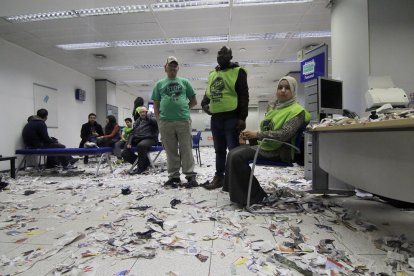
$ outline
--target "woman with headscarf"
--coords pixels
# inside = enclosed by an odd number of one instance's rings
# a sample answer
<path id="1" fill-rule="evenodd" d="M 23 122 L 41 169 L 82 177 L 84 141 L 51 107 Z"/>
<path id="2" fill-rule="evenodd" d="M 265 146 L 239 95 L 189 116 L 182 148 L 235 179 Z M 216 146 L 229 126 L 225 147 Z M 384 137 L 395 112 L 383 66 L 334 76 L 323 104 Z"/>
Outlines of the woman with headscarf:
<path id="1" fill-rule="evenodd" d="M 113 147 L 116 142 L 120 140 L 120 128 L 118 124 L 117 123 L 116 118 L 112 115 L 108 115 L 106 119 L 106 123 L 104 131 L 104 135 L 97 137 L 97 145 L 100 147 Z"/>
<path id="2" fill-rule="evenodd" d="M 269 104 L 268 112 L 260 124 L 260 131 L 255 131 L 245 130 L 240 134 L 240 138 L 246 140 L 256 139 L 260 141 L 265 138 L 269 138 L 285 142 L 291 143 L 299 130 L 304 124 L 310 121 L 310 115 L 297 101 L 296 93 L 297 83 L 295 79 L 289 76 L 285 76 L 279 80 L 275 97 Z M 243 145 L 231 150 L 227 158 L 223 191 L 229 192 L 230 200 L 243 206 L 247 204 L 247 197 L 250 173 L 251 169 L 248 163 L 249 160 L 253 160 L 257 146 Z M 293 158 L 293 149 L 275 141 L 264 141 L 261 145 L 258 158 L 274 161 L 292 162 Z M 253 181 L 251 191 L 251 204 L 261 203 L 267 196 L 266 192 L 262 189 L 256 177 L 253 177 Z"/>

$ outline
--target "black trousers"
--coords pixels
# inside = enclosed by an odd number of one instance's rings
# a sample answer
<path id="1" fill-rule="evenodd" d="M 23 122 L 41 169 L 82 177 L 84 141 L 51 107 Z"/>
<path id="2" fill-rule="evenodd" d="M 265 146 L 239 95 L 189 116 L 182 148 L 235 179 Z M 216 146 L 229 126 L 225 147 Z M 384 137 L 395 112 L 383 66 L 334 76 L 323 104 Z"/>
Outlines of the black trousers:
<path id="1" fill-rule="evenodd" d="M 143 139 L 141 140 L 134 140 L 132 141 L 132 145 L 133 147 L 137 147 L 138 157 L 129 149 L 125 147 L 121 154 L 123 159 L 128 162 L 132 164 L 135 162 L 136 158 L 138 158 L 138 170 L 139 170 L 143 171 L 147 169 L 150 164 L 150 162 L 148 159 L 147 154 L 150 147 L 153 146 L 157 145 L 157 141 L 153 139 Z"/>
<path id="2" fill-rule="evenodd" d="M 231 201 L 240 205 L 245 206 L 247 202 L 249 179 L 251 171 L 248 161 L 254 159 L 255 149 L 247 145 L 244 145 L 237 147 L 230 151 L 227 156 L 227 160 L 225 170 L 225 180 L 223 190 L 229 192 L 230 198 Z M 267 196 L 266 192 L 261 187 L 256 177 L 253 177 L 250 202 L 253 204 L 261 202 L 265 196 Z M 262 159 L 267 159 L 259 154 L 259 158 Z"/>
<path id="3" fill-rule="evenodd" d="M 50 168 L 60 164 L 64 167 L 66 167 L 69 163 L 72 157 L 70 156 L 47 156 L 46 167 L 48 167 Z M 63 144 L 57 143 L 53 143 L 51 144 L 43 145 L 42 148 L 66 148 Z"/>

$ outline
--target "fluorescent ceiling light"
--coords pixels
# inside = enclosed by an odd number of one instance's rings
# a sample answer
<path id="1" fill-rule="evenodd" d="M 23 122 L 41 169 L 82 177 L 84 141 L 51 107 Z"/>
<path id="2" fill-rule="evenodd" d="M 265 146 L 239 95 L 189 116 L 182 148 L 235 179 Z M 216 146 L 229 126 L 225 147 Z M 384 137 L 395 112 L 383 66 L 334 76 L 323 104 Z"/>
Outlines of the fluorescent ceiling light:
<path id="1" fill-rule="evenodd" d="M 307 32 L 296 32 L 292 34 L 292 38 L 309 38 L 326 37 L 331 37 L 331 32 L 329 31 L 309 31 Z"/>
<path id="2" fill-rule="evenodd" d="M 233 5 L 236 6 L 241 6 L 260 5 L 265 5 L 284 4 L 294 4 L 311 2 L 314 0 L 234 0 Z"/>
<path id="3" fill-rule="evenodd" d="M 288 34 L 287 32 L 282 32 L 278 33 L 263 33 L 245 34 L 231 35 L 230 40 L 231 41 L 241 41 L 260 40 L 266 40 L 279 39 L 283 39 L 287 38 Z"/>
<path id="4" fill-rule="evenodd" d="M 206 77 L 189 77 L 191 78 L 186 78 L 189 79 L 191 81 L 206 81 L 209 79 Z"/>
<path id="5" fill-rule="evenodd" d="M 151 5 L 152 9 L 155 11 L 164 11 L 180 9 L 190 9 L 209 8 L 213 8 L 228 7 L 231 1 L 227 0 L 161 0 L 156 3 Z"/>
<path id="6" fill-rule="evenodd" d="M 175 45 L 195 44 L 206 43 L 240 41 L 253 41 L 264 40 L 285 39 L 289 38 L 328 37 L 332 36 L 330 31 L 312 31 L 310 32 L 298 32 L 288 33 L 288 32 L 272 33 L 239 34 L 229 36 L 227 35 L 197 37 L 192 37 L 170 38 L 169 41 L 165 39 L 153 39 L 131 40 L 124 41 L 102 42 L 89 43 L 69 44 L 55 45 L 59 48 L 66 50 L 96 49 L 99 48 L 124 47 L 153 46 L 170 44 Z"/>
<path id="7" fill-rule="evenodd" d="M 58 19 L 63 19 L 81 17 L 120 14 L 144 12 L 149 12 L 150 10 L 148 5 L 127 5 L 125 6 L 118 6 L 83 9 L 60 11 L 55 11 L 43 13 L 9 16 L 3 17 L 8 21 L 12 23 L 22 23 Z M 180 9 L 216 8 L 229 7 L 230 5 L 230 0 L 158 0 L 157 3 L 150 5 L 154 11 L 164 11 Z M 234 0 L 233 5 L 238 6 L 258 5 L 277 4 L 286 4 L 311 2 L 314 0 Z"/>
<path id="8" fill-rule="evenodd" d="M 153 80 L 125 80 L 127 81 L 123 81 L 118 84 L 137 84 L 148 83 L 152 83 L 155 81 Z"/>
<path id="9" fill-rule="evenodd" d="M 114 44 L 114 47 L 128 47 L 147 46 L 151 46 L 168 44 L 168 42 L 164 39 L 144 39 L 142 40 L 136 40 L 120 41 L 116 41 L 112 44 Z"/>
<path id="10" fill-rule="evenodd" d="M 77 13 L 82 17 L 88 16 L 105 15 L 119 14 L 132 13 L 142 12 L 149 11 L 149 7 L 146 5 L 132 5 L 128 6 L 120 6 L 108 7 L 96 8 L 86 9 L 76 10 Z"/>
<path id="11" fill-rule="evenodd" d="M 211 62 L 207 62 L 201 63 L 202 62 L 198 62 L 196 63 L 192 63 L 180 64 L 181 67 L 212 67 L 216 66 L 216 63 Z"/>
<path id="12" fill-rule="evenodd" d="M 66 50 L 75 50 L 90 49 L 107 48 L 114 47 L 113 43 L 111 42 L 94 42 L 90 43 L 86 43 L 70 44 L 56 45 L 56 47 Z"/>
<path id="13" fill-rule="evenodd" d="M 79 16 L 74 12 L 76 11 L 60 11 L 44 13 L 33 14 L 21 15 L 6 17 L 4 18 L 8 21 L 12 23 L 22 23 L 40 21 L 56 19 L 73 18 Z"/>
<path id="14" fill-rule="evenodd" d="M 187 44 L 202 43 L 221 42 L 228 42 L 228 36 L 226 35 L 221 35 L 217 36 L 213 36 L 195 37 L 186 37 L 174 38 L 170 38 L 171 44 L 178 45 Z"/>
<path id="15" fill-rule="evenodd" d="M 82 17 L 90 16 L 107 15 L 118 14 L 133 13 L 149 11 L 149 7 L 146 5 L 132 5 L 128 6 L 119 6 L 96 8 L 75 10 L 61 11 L 23 15 L 4 17 L 8 22 L 14 23 L 22 23 L 40 21 L 56 19 L 60 19 Z"/>
<path id="16" fill-rule="evenodd" d="M 164 64 L 142 64 L 140 65 L 129 65 L 119 66 L 99 67 L 96 69 L 103 71 L 123 71 L 143 69 L 160 69 L 164 67 Z M 239 64 L 244 65 L 269 65 L 279 63 L 297 63 L 301 61 L 294 59 L 271 59 L 267 60 L 250 60 L 240 61 Z M 180 67 L 209 67 L 214 68 L 217 64 L 214 62 L 207 62 L 203 63 L 187 63 L 179 64 Z M 125 81 L 121 83 L 148 83 L 152 80 L 137 80 L 135 81 Z M 187 79 L 194 81 L 198 80 L 202 81 L 206 81 L 208 77 L 191 77 Z M 151 81 L 154 82 L 156 81 Z"/>
<path id="17" fill-rule="evenodd" d="M 126 65 L 124 66 L 113 66 L 101 67 L 97 67 L 98 70 L 105 71 L 125 71 L 138 69 L 133 65 Z"/>

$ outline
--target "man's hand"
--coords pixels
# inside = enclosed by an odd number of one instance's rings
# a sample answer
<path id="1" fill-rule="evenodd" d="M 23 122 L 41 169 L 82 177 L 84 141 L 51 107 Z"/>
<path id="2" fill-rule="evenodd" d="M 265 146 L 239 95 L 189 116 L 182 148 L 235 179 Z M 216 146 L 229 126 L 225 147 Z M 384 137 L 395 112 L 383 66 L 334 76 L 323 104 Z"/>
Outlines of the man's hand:
<path id="1" fill-rule="evenodd" d="M 127 144 L 126 148 L 127 147 L 129 149 L 131 149 L 132 145 L 131 147 L 131 144 Z"/>
<path id="2" fill-rule="evenodd" d="M 253 131 L 245 130 L 247 131 L 243 131 L 240 136 L 245 140 L 256 139 L 258 138 L 258 133 L 257 131 Z"/>
<path id="3" fill-rule="evenodd" d="M 202 107 L 203 111 L 209 115 L 213 115 L 212 114 L 209 109 L 209 105 L 207 105 L 209 104 L 205 105 Z"/>
<path id="4" fill-rule="evenodd" d="M 239 119 L 237 123 L 236 128 L 238 131 L 244 131 L 242 130 L 246 129 L 246 122 L 243 120 Z"/>

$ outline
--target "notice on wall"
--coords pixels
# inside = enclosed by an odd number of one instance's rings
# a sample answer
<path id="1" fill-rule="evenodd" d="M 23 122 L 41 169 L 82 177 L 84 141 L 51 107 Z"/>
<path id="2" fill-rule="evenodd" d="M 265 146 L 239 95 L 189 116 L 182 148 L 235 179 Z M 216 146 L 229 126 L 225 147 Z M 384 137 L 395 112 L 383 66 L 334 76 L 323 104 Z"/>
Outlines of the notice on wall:
<path id="1" fill-rule="evenodd" d="M 49 128 L 58 128 L 58 93 L 57 89 L 34 83 L 33 85 L 34 101 L 34 116 L 38 110 L 44 107 L 48 112 L 48 118 L 46 123 Z"/>

